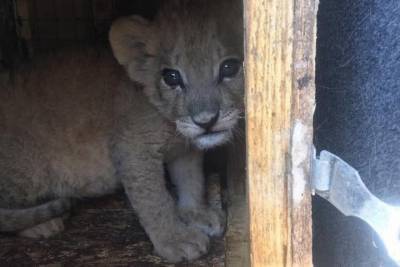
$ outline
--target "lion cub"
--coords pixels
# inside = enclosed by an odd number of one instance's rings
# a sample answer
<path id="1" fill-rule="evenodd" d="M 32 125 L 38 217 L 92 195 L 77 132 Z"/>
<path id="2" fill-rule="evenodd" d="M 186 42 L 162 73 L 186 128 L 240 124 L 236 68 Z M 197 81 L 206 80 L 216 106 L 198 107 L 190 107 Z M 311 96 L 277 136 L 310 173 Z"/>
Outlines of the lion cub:
<path id="1" fill-rule="evenodd" d="M 240 6 L 233 6 L 233 1 L 209 1 L 188 0 L 165 3 L 152 23 L 138 17 L 121 18 L 113 24 L 110 33 L 110 43 L 117 63 L 107 51 L 79 50 L 70 49 L 40 57 L 30 69 L 18 71 L 13 84 L 0 90 L 0 230 L 17 232 L 30 237 L 47 236 L 62 226 L 61 216 L 69 207 L 71 198 L 103 195 L 113 191 L 119 186 L 123 187 L 157 253 L 172 262 L 196 259 L 208 250 L 209 236 L 220 236 L 224 230 L 224 217 L 222 211 L 212 209 L 206 203 L 202 165 L 203 151 L 227 143 L 243 110 L 242 38 L 241 13 Z M 171 178 L 177 189 L 178 197 L 177 204 L 166 188 L 164 178 L 164 163 L 168 168 Z"/>

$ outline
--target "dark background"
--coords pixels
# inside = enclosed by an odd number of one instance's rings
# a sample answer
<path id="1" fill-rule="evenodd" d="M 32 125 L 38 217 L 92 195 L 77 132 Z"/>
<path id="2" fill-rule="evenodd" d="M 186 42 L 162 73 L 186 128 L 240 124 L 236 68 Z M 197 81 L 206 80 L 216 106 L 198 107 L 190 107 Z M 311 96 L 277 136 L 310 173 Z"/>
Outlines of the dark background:
<path id="1" fill-rule="evenodd" d="M 57 49 L 63 46 L 80 45 L 103 45 L 107 43 L 107 34 L 112 21 L 118 17 L 127 15 L 138 14 L 151 20 L 156 13 L 161 0 L 43 0 L 0 0 L 0 70 L 14 67 L 23 61 L 32 57 L 35 53 L 39 53 L 51 49 Z"/>
<path id="2" fill-rule="evenodd" d="M 400 0 L 379 0 L 321 0 L 318 15 L 317 56 L 316 69 L 317 105 L 314 123 L 315 131 L 315 143 L 319 150 L 325 149 L 338 155 L 358 170 L 368 188 L 377 196 L 388 203 L 400 205 Z M 357 219 L 342 216 L 337 210 L 317 196 L 313 201 L 314 247 L 315 266 L 395 266 L 387 257 L 378 239 L 366 224 Z"/>

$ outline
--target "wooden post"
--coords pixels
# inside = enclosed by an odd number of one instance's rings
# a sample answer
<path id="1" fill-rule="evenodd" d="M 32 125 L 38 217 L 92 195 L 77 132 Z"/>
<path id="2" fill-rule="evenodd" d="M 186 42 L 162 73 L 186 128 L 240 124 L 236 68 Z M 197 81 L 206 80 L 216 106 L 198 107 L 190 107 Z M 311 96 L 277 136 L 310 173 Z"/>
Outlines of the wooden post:
<path id="1" fill-rule="evenodd" d="M 312 140 L 312 116 L 314 105 L 314 68 L 317 0 L 244 0 L 245 26 L 245 65 L 247 156 L 248 197 L 250 234 L 250 266 L 312 266 L 311 196 L 308 182 L 309 178 L 310 155 Z"/>
<path id="2" fill-rule="evenodd" d="M 249 244 L 249 235 L 248 204 L 246 190 L 246 179 L 245 164 L 246 150 L 244 136 L 245 135 L 239 134 L 233 142 L 234 145 L 228 147 L 227 185 L 228 189 L 228 224 L 227 231 L 225 235 L 225 248 L 226 252 L 225 263 L 225 267 L 245 267 L 250 265 Z M 237 131 L 244 132 L 244 123 L 240 123 Z"/>

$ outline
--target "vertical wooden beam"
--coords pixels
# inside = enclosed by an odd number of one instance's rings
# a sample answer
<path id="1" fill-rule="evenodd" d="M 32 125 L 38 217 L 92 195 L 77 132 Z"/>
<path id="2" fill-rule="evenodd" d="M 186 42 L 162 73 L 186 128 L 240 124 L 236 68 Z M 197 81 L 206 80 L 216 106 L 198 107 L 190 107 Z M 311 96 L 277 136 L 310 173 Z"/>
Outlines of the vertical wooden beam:
<path id="1" fill-rule="evenodd" d="M 314 66 L 315 42 L 316 0 L 245 0 L 245 67 L 246 101 L 247 164 L 250 237 L 250 256 L 251 266 L 312 266 L 311 201 L 308 179 L 310 152 L 312 141 L 312 116 L 314 104 Z"/>
<path id="2" fill-rule="evenodd" d="M 296 0 L 294 6 L 293 62 L 292 67 L 294 84 L 292 86 L 294 94 L 292 100 L 292 128 L 290 154 L 291 161 L 289 167 L 290 171 L 289 176 L 289 203 L 291 219 L 291 240 L 292 254 L 290 255 L 293 266 L 312 266 L 312 230 L 311 207 L 311 195 L 309 181 L 310 164 L 313 140 L 313 116 L 315 105 L 315 66 L 316 44 L 316 26 L 317 20 L 318 0 Z"/>
<path id="3" fill-rule="evenodd" d="M 226 267 L 246 267 L 250 265 L 249 245 L 248 210 L 246 188 L 246 178 L 245 165 L 246 149 L 245 145 L 244 134 L 240 134 L 234 138 L 233 145 L 228 146 L 227 186 L 228 190 L 228 194 L 227 198 L 228 202 L 228 224 L 227 231 L 225 235 L 225 251 L 226 249 L 225 264 Z M 244 123 L 241 122 L 236 131 L 244 132 Z"/>
<path id="4" fill-rule="evenodd" d="M 31 2 L 28 0 L 17 0 L 16 3 L 16 10 L 17 14 L 21 21 L 20 22 L 20 26 L 19 31 L 20 37 L 27 41 L 31 41 L 32 37 L 31 28 L 32 28 L 30 24 Z"/>

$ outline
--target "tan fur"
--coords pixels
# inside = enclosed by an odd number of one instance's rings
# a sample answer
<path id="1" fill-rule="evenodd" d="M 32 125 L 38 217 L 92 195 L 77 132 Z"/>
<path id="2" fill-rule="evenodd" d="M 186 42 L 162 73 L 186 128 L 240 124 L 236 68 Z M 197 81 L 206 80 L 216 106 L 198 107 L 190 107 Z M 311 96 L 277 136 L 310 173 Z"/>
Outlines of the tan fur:
<path id="1" fill-rule="evenodd" d="M 242 60 L 240 7 L 232 6 L 232 1 L 171 1 L 163 7 L 155 21 L 151 23 L 135 17 L 121 19 L 114 23 L 110 33 L 110 41 L 116 58 L 126 71 L 117 64 L 107 50 L 79 49 L 62 50 L 42 57 L 31 66 L 17 73 L 13 84 L 0 90 L 0 208 L 21 210 L 55 199 L 103 195 L 123 186 L 132 206 L 137 213 L 158 254 L 172 262 L 195 259 L 205 253 L 208 248 L 209 236 L 222 234 L 224 227 L 224 213 L 208 206 L 204 196 L 201 148 L 210 148 L 227 142 L 243 109 L 243 83 L 242 70 L 233 78 L 216 83 L 219 66 L 224 58 L 233 57 Z M 218 103 L 220 117 L 211 130 L 219 139 L 212 138 L 190 120 L 189 112 L 194 106 L 199 113 L 211 103 Z M 164 67 L 180 69 L 188 82 L 185 90 L 169 88 L 162 80 L 161 73 Z M 165 187 L 163 163 L 166 163 L 178 191 L 179 199 L 177 204 Z M 8 220 L 3 217 L 0 209 L 0 222 Z M 32 219 L 32 224 L 39 223 Z"/>

